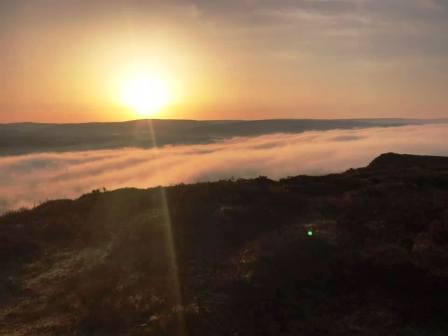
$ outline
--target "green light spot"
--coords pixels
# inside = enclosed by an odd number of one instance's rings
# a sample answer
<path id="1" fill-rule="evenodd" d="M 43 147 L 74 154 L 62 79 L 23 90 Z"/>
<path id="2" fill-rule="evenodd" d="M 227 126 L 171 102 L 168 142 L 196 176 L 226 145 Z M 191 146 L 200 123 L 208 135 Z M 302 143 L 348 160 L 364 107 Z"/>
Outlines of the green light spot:
<path id="1" fill-rule="evenodd" d="M 312 230 L 308 230 L 307 232 L 307 236 L 311 237 L 312 235 L 313 237 L 313 231 Z"/>

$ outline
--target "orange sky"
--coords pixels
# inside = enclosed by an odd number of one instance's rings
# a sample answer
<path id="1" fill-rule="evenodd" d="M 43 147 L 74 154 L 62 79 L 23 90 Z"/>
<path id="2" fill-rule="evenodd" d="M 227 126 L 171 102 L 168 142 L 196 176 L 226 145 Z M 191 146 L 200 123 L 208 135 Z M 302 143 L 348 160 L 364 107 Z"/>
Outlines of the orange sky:
<path id="1" fill-rule="evenodd" d="M 215 0 L 179 1 L 144 1 L 4 0 L 0 5 L 0 122 L 29 121 L 61 122 L 129 120 L 141 117 L 135 110 L 120 101 L 120 94 L 131 69 L 151 69 L 170 82 L 170 102 L 153 116 L 163 118 L 216 119 L 306 118 L 410 117 L 448 117 L 445 93 L 448 82 L 448 7 L 443 1 L 403 0 L 314 0 L 219 1 Z"/>

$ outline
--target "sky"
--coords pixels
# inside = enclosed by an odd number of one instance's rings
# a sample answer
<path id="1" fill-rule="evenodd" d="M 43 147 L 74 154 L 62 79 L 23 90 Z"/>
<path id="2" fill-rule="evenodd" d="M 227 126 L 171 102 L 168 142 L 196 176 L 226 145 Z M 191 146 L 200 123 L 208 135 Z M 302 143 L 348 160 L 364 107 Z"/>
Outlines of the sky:
<path id="1" fill-rule="evenodd" d="M 448 0 L 191 0 L 1 0 L 0 5 L 0 122 L 36 121 L 47 122 L 119 121 L 143 117 L 201 119 L 331 118 L 398 117 L 427 118 L 448 118 L 448 102 L 445 97 L 448 84 Z M 148 83 L 158 96 L 148 99 L 140 89 Z M 128 100 L 123 100 L 123 92 L 127 92 Z M 148 106 L 153 110 L 142 113 Z"/>

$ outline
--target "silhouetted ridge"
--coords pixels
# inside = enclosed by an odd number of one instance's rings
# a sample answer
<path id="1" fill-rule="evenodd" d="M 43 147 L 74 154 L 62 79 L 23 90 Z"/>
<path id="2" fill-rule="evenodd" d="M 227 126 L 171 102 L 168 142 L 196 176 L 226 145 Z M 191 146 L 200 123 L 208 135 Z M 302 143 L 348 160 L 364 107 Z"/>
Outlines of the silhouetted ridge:
<path id="1" fill-rule="evenodd" d="M 372 161 L 368 166 L 368 168 L 379 169 L 391 169 L 389 168 L 398 169 L 419 168 L 432 169 L 444 169 L 448 168 L 448 157 L 436 156 L 426 156 L 405 154 L 389 153 L 384 153 L 379 156 Z"/>
<path id="2" fill-rule="evenodd" d="M 429 123 L 441 123 L 447 121 L 441 120 L 392 119 L 287 119 L 261 120 L 173 120 L 154 119 L 107 123 L 103 122 L 74 124 L 48 124 L 32 123 L 0 124 L 0 155 L 13 155 L 37 152 L 56 152 L 99 149 L 126 148 L 130 147 L 139 148 L 150 148 L 154 146 L 210 143 L 238 136 L 256 136 L 277 133 L 287 133 L 291 134 L 309 131 L 320 131 L 340 129 L 354 129 L 376 127 L 388 127 L 410 125 L 421 125 Z M 156 138 L 156 144 L 152 141 Z"/>
<path id="3" fill-rule="evenodd" d="M 96 190 L 75 200 L 49 201 L 33 209 L 16 211 L 0 217 L 0 335 L 167 336 L 281 336 L 305 335 L 310 336 L 365 336 L 380 335 L 411 336 L 448 335 L 448 168 L 448 158 L 407 155 L 388 153 L 378 157 L 368 167 L 324 176 L 297 176 L 274 181 L 264 177 L 145 189 Z"/>

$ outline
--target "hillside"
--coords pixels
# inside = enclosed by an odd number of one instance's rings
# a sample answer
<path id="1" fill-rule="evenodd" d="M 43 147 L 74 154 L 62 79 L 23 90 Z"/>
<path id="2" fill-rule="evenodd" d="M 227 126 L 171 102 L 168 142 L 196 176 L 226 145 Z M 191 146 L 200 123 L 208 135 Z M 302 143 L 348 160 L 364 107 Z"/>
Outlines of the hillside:
<path id="1" fill-rule="evenodd" d="M 367 167 L 320 177 L 300 176 L 274 181 L 264 178 L 184 185 L 143 190 L 125 189 L 107 192 L 95 191 L 76 200 L 60 200 L 47 202 L 31 210 L 24 210 L 0 216 L 0 335 L 255 335 L 393 335 L 402 336 L 448 335 L 448 157 L 426 157 L 388 153 L 377 158 Z"/>
<path id="2" fill-rule="evenodd" d="M 420 125 L 434 123 L 447 123 L 444 119 L 433 120 L 405 119 L 295 119 L 261 120 L 227 120 L 223 121 L 205 120 L 201 121 L 191 120 L 170 120 L 155 119 L 121 122 L 86 123 L 76 124 L 58 124 L 26 123 L 0 124 L 0 156 L 53 151 L 58 152 L 83 150 L 121 148 L 126 147 L 149 148 L 154 146 L 207 143 L 238 136 L 253 136 L 277 133 L 298 133 L 313 130 L 327 130 L 412 125 Z"/>

